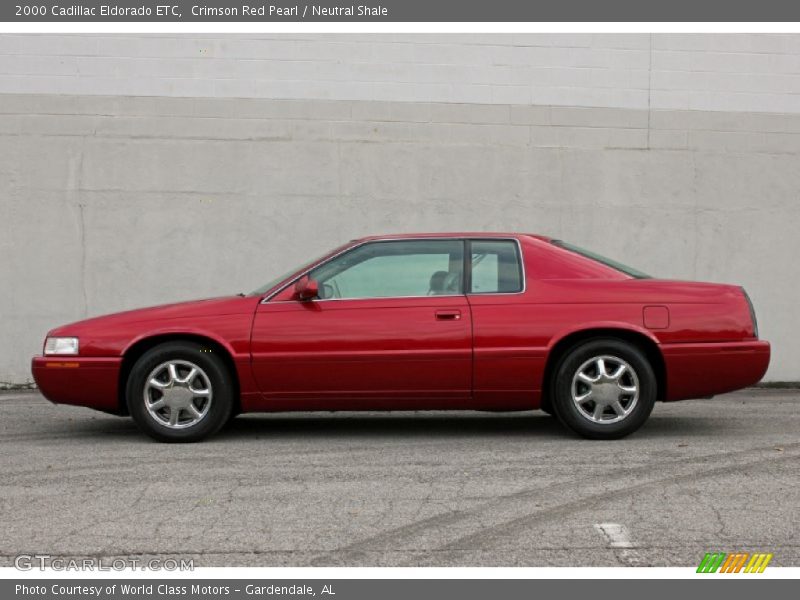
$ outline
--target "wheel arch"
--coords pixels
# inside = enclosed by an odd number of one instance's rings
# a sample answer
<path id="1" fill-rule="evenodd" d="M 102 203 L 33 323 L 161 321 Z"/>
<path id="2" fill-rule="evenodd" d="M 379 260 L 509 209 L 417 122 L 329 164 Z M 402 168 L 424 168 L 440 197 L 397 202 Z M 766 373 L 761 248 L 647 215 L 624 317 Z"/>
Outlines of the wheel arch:
<path id="1" fill-rule="evenodd" d="M 586 328 L 569 332 L 556 339 L 551 345 L 548 352 L 542 379 L 542 406 L 549 406 L 550 400 L 550 393 L 553 377 L 561 361 L 572 348 L 584 342 L 598 338 L 614 338 L 634 345 L 644 353 L 653 368 L 657 384 L 657 400 L 663 400 L 666 396 L 666 366 L 663 355 L 657 341 L 650 334 L 634 329 L 617 326 L 599 326 Z"/>
<path id="2" fill-rule="evenodd" d="M 136 361 L 148 351 L 161 344 L 168 342 L 181 341 L 194 342 L 207 346 L 213 350 L 214 354 L 220 357 L 229 373 L 234 387 L 234 413 L 240 412 L 241 406 L 241 388 L 238 372 L 231 351 L 226 345 L 207 335 L 192 333 L 174 332 L 149 335 L 136 340 L 125 349 L 122 355 L 122 361 L 119 374 L 117 394 L 119 414 L 128 415 L 128 409 L 125 396 L 128 377 Z"/>

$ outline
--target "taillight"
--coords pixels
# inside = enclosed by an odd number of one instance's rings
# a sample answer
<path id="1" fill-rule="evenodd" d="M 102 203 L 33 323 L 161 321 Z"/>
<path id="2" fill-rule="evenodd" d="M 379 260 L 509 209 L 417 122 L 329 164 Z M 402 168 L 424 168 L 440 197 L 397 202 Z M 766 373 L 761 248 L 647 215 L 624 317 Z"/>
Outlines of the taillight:
<path id="1" fill-rule="evenodd" d="M 744 296 L 747 302 L 753 327 L 754 334 L 755 338 L 759 337 L 757 320 L 753 304 L 749 296 L 743 286 L 741 289 Z"/>

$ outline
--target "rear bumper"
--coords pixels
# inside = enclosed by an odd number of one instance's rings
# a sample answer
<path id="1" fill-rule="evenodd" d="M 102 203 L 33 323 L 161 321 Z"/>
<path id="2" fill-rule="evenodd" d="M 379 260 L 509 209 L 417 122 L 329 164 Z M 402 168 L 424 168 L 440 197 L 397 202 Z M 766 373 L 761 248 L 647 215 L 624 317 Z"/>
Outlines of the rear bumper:
<path id="1" fill-rule="evenodd" d="M 119 412 L 118 391 L 119 372 L 122 361 L 121 357 L 51 357 L 35 356 L 32 360 L 32 375 L 42 394 L 53 403 L 83 406 L 109 412 Z"/>
<path id="2" fill-rule="evenodd" d="M 665 363 L 667 376 L 665 400 L 669 401 L 711 396 L 736 390 L 753 385 L 761 380 L 768 368 L 770 357 L 770 343 L 760 340 L 724 343 L 665 344 L 661 348 Z"/>

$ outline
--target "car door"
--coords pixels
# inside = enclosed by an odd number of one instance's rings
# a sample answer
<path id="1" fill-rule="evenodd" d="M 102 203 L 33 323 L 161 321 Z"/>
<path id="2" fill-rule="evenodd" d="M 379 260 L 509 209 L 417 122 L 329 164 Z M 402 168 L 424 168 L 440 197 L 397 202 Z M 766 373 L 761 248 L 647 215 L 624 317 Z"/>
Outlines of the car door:
<path id="1" fill-rule="evenodd" d="M 470 308 L 463 291 L 464 241 L 456 239 L 379 240 L 362 244 L 316 267 L 305 276 L 316 282 L 320 296 L 303 302 L 291 294 L 291 288 L 262 303 L 256 312 L 251 339 L 253 373 L 264 396 L 265 409 L 345 410 L 380 409 L 455 408 L 467 403 L 472 393 L 472 337 Z"/>

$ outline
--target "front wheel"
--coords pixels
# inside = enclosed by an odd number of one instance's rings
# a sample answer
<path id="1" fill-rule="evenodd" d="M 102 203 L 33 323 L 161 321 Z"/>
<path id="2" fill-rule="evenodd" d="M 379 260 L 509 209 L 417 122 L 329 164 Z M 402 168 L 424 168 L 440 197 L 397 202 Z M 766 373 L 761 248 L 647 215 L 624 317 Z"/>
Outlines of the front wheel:
<path id="1" fill-rule="evenodd" d="M 553 409 L 561 422 L 576 433 L 591 439 L 616 439 L 626 436 L 640 428 L 649 416 L 653 408 L 657 393 L 656 377 L 646 356 L 635 346 L 617 339 L 595 339 L 575 347 L 564 357 L 556 371 L 553 388 Z"/>
<path id="2" fill-rule="evenodd" d="M 228 421 L 233 405 L 233 387 L 230 375 L 222 360 L 206 347 L 192 342 L 168 342 L 150 349 L 134 364 L 127 382 L 126 395 L 130 414 L 141 429 L 156 440 L 166 442 L 192 442 L 201 440 L 216 432 Z"/>

